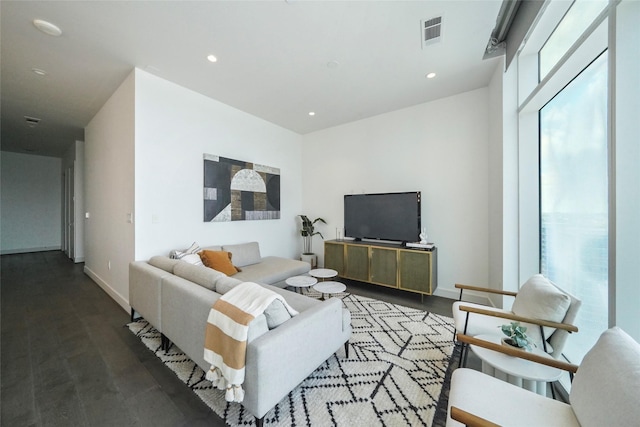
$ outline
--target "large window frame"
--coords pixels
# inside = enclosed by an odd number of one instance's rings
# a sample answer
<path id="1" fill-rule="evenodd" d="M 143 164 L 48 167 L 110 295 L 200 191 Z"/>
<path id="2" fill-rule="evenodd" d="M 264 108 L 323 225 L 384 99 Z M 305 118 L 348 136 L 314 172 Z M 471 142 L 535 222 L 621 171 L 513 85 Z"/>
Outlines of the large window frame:
<path id="1" fill-rule="evenodd" d="M 539 111 L 603 52 L 609 48 L 612 22 L 610 16 L 615 10 L 615 5 L 619 2 L 611 2 L 576 40 L 557 63 L 540 79 L 540 50 L 571 7 L 572 2 L 549 2 L 534 25 L 517 57 L 518 107 L 518 126 L 519 232 L 519 276 L 521 284 L 530 276 L 541 271 L 540 214 L 540 154 L 539 150 L 540 134 L 540 120 Z M 608 259 L 610 264 L 615 261 L 615 250 Z M 613 302 L 609 300 L 608 313 L 612 310 L 611 306 Z M 611 140 L 609 134 L 606 142 L 609 148 Z M 612 217 L 609 226 L 611 237 Z M 609 119 L 606 128 L 611 128 Z"/>

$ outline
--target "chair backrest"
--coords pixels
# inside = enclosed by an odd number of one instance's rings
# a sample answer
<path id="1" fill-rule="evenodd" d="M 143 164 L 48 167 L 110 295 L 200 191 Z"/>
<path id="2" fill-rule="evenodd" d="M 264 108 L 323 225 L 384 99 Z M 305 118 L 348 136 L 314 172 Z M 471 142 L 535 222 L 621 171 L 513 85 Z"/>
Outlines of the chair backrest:
<path id="1" fill-rule="evenodd" d="M 640 345 L 618 327 L 613 327 L 603 333 L 595 345 L 585 356 L 575 376 L 570 393 L 570 404 L 582 427 L 619 426 L 636 425 L 640 419 L 640 360 Z"/>
<path id="2" fill-rule="evenodd" d="M 562 353 L 563 349 L 570 334 L 568 331 L 560 329 L 556 329 L 552 335 L 547 340 L 553 348 L 553 352 L 550 354 L 555 358 L 559 358 Z M 551 282 L 557 289 L 570 297 L 571 301 L 562 323 L 574 325 L 577 315 L 582 303 L 580 299 L 560 288 L 555 283 Z"/>

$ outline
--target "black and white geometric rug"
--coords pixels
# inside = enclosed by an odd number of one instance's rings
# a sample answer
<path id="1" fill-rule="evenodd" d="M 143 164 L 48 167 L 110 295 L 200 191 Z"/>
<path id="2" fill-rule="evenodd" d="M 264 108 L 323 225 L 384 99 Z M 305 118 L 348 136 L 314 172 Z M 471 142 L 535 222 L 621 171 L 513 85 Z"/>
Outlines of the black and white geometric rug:
<path id="1" fill-rule="evenodd" d="M 342 294 L 342 298 L 352 317 L 352 335 L 350 341 L 350 357 L 346 360 L 343 348 L 328 359 L 265 416 L 264 426 L 431 426 L 438 403 L 452 353 L 453 320 L 446 317 L 352 294 Z M 160 348 L 160 334 L 142 319 L 128 325 L 132 332 L 210 407 L 231 426 L 254 425 L 254 419 L 239 403 L 226 403 L 223 391 L 216 390 L 204 377 L 204 372 L 175 346 L 166 354 Z"/>

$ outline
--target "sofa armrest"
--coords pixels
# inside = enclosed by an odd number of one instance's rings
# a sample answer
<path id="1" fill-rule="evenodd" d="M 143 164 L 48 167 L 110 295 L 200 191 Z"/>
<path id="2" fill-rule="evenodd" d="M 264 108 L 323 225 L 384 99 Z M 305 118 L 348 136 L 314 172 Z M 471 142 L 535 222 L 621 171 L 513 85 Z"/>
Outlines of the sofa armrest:
<path id="1" fill-rule="evenodd" d="M 152 325 L 161 332 L 161 283 L 162 279 L 173 275 L 144 261 L 136 261 L 129 264 L 129 304 L 133 310 L 139 314 Z"/>
<path id="2" fill-rule="evenodd" d="M 320 304 L 316 304 L 250 343 L 247 348 L 247 357 L 244 407 L 257 417 L 261 418 L 286 395 L 347 342 L 351 334 L 351 328 L 343 328 L 343 307 L 341 299 L 333 298 Z"/>

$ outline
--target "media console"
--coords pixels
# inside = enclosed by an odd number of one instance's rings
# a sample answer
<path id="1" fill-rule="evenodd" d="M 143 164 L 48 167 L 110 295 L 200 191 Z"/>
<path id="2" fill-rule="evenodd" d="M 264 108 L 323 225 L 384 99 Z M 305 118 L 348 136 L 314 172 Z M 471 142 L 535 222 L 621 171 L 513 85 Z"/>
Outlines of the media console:
<path id="1" fill-rule="evenodd" d="M 363 241 L 358 242 L 346 240 L 342 241 L 332 240 L 324 242 L 324 266 L 337 271 L 340 277 L 417 293 L 424 295 L 431 295 L 437 287 L 437 247 L 431 250 L 411 249 L 397 245 Z"/>

